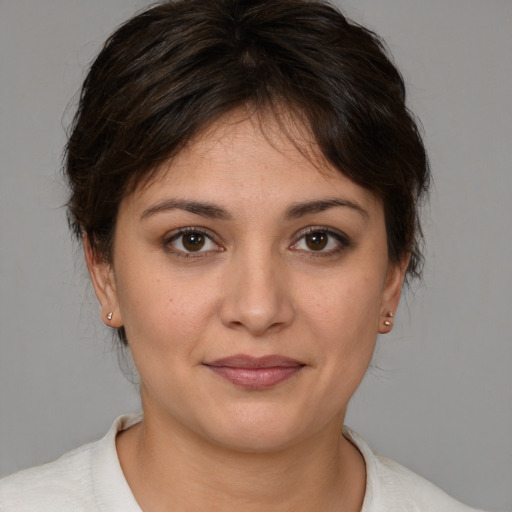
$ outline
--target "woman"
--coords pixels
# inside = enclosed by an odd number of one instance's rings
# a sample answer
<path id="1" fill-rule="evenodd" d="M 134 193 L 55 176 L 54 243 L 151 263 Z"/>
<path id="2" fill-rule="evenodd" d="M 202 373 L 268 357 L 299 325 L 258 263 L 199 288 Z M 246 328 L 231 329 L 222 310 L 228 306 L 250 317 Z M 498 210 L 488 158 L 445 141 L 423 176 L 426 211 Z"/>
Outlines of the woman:
<path id="1" fill-rule="evenodd" d="M 192 510 L 326 510 L 371 512 L 385 510 L 471 510 L 395 462 L 376 457 L 358 435 L 343 426 L 347 407 L 370 362 L 378 335 L 391 331 L 404 279 L 417 277 L 421 271 L 420 232 L 416 211 L 429 183 L 428 161 L 414 121 L 405 107 L 404 83 L 374 34 L 348 22 L 327 3 L 295 0 L 236 1 L 191 0 L 162 3 L 127 22 L 108 40 L 86 78 L 67 150 L 66 171 L 70 186 L 69 216 L 73 232 L 83 242 L 87 264 L 104 320 L 130 350 L 139 373 L 143 415 L 119 417 L 105 438 L 68 454 L 56 462 L 8 477 L 0 485 L 1 510 Z"/>

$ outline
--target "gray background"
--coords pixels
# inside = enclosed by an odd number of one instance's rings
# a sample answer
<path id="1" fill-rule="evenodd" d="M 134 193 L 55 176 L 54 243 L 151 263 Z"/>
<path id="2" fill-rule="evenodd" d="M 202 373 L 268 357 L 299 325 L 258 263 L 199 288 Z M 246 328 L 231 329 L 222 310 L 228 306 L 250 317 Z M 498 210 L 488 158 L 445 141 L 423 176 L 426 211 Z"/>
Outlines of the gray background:
<path id="1" fill-rule="evenodd" d="M 512 337 L 509 325 L 512 314 L 512 174 L 511 170 L 512 120 L 512 2 L 508 0 L 351 0 L 342 3 L 346 14 L 384 36 L 409 86 L 410 105 L 422 120 L 436 183 L 425 221 L 429 261 L 424 282 L 403 300 L 392 335 L 381 337 L 372 368 L 352 403 L 346 423 L 361 432 L 373 447 L 426 477 L 462 501 L 492 510 L 512 510 Z M 70 242 L 62 206 L 67 197 L 58 172 L 66 127 L 73 111 L 65 109 L 84 76 L 84 69 L 114 27 L 148 2 L 131 0 L 0 0 L 0 475 L 53 458 L 67 450 L 103 434 L 116 415 L 138 408 L 137 391 L 118 371 L 118 363 L 86 276 L 81 254 Z"/>

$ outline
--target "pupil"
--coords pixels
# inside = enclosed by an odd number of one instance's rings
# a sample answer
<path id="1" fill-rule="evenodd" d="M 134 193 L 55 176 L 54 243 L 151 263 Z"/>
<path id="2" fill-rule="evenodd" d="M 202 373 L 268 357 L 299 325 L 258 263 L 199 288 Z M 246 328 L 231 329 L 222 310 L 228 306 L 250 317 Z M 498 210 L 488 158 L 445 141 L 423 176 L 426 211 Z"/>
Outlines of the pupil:
<path id="1" fill-rule="evenodd" d="M 183 241 L 183 245 L 187 250 L 192 251 L 198 251 L 203 247 L 205 242 L 205 238 L 202 234 L 198 233 L 191 233 L 184 236 Z"/>
<path id="2" fill-rule="evenodd" d="M 313 250 L 320 250 L 325 248 L 328 242 L 328 238 L 326 234 L 321 232 L 315 232 L 307 235 L 306 238 L 306 243 L 309 248 Z"/>

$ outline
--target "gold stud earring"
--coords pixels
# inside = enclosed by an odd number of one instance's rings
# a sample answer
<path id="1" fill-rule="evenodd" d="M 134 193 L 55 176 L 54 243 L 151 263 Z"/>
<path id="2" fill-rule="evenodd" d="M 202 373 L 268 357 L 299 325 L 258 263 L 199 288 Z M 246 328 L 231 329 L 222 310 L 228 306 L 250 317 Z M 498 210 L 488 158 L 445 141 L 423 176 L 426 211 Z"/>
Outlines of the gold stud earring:
<path id="1" fill-rule="evenodd" d="M 384 320 L 384 325 L 388 327 L 392 325 L 392 321 L 388 320 L 386 320 L 385 322 Z M 394 316 L 392 312 L 388 312 L 386 315 L 387 318 L 393 318 Z"/>
<path id="2" fill-rule="evenodd" d="M 113 316 L 113 312 L 109 312 L 107 315 L 107 320 L 110 320 L 108 321 L 112 320 Z"/>

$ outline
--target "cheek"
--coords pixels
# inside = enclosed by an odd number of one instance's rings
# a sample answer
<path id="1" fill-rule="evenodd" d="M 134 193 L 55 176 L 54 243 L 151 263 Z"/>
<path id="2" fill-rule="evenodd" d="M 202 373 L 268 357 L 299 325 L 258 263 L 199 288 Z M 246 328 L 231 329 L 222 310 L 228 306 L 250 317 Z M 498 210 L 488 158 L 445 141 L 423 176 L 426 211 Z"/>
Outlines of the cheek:
<path id="1" fill-rule="evenodd" d="M 118 297 L 128 339 L 132 352 L 138 352 L 139 346 L 147 349 L 149 354 L 159 357 L 166 353 L 174 354 L 192 351 L 200 335 L 208 326 L 216 307 L 216 298 L 212 288 L 205 279 L 192 279 L 188 276 L 169 272 L 169 268 L 164 265 L 148 265 L 146 269 L 140 265 L 133 265 L 124 272 L 122 268 L 119 275 Z M 134 267 L 138 272 L 130 272 Z"/>
<path id="2" fill-rule="evenodd" d="M 343 333 L 366 331 L 377 333 L 380 308 L 382 301 L 382 277 L 364 276 L 359 277 L 354 273 L 350 276 L 333 276 L 314 286 L 306 285 L 298 295 L 302 297 L 302 309 L 304 313 L 311 321 L 316 322 L 327 329 L 332 329 L 336 332 Z"/>
<path id="3" fill-rule="evenodd" d="M 305 289 L 303 295 L 302 314 L 304 321 L 319 347 L 318 356 L 322 364 L 330 367 L 332 372 L 357 373 L 364 373 L 372 357 L 378 332 L 382 293 L 382 276 L 359 274 L 356 270 L 349 275 L 342 275 L 328 279 L 322 286 L 318 286 L 315 293 L 311 292 L 312 287 Z"/>

